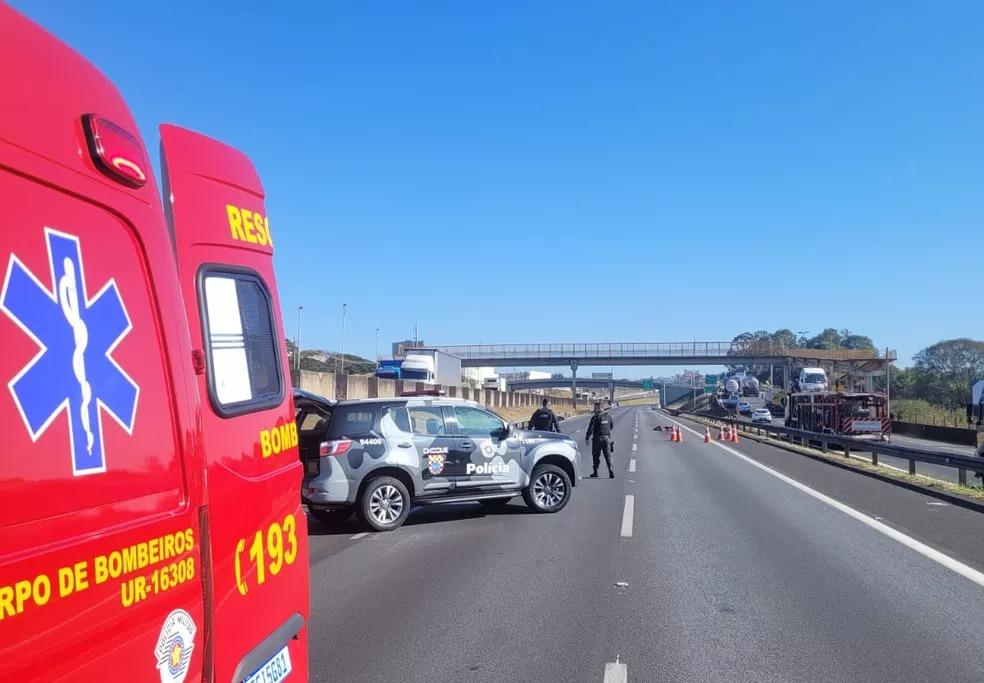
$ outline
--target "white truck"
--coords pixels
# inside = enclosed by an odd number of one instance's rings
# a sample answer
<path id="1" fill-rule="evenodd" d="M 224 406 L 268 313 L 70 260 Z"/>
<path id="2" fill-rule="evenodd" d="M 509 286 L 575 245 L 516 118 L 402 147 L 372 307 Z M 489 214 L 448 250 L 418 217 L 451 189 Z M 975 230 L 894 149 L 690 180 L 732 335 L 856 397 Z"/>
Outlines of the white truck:
<path id="1" fill-rule="evenodd" d="M 422 382 L 430 385 L 453 386 L 459 386 L 462 380 L 461 365 L 461 360 L 437 349 L 425 348 L 413 348 L 408 350 L 401 367 L 402 380 L 409 382 Z"/>
<path id="2" fill-rule="evenodd" d="M 498 375 L 484 378 L 482 385 L 483 389 L 489 389 L 504 392 L 507 390 L 507 383 L 505 378 Z"/>
<path id="3" fill-rule="evenodd" d="M 826 373 L 823 368 L 815 367 L 805 367 L 800 370 L 797 383 L 799 392 L 823 392 L 828 390 L 828 381 Z"/>

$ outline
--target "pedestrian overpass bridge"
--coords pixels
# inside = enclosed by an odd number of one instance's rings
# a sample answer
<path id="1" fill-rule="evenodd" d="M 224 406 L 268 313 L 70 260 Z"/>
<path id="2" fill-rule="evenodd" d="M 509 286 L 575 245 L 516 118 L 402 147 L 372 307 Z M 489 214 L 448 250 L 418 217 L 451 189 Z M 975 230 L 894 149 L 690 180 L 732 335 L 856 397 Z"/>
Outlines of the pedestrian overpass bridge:
<path id="1" fill-rule="evenodd" d="M 643 381 L 619 379 L 584 378 L 573 378 L 574 383 L 577 388 L 612 388 L 617 387 L 644 389 Z M 507 382 L 509 390 L 521 390 L 541 388 L 571 387 L 572 378 L 558 378 L 556 379 L 541 379 L 513 380 Z"/>
<path id="2" fill-rule="evenodd" d="M 579 366 L 737 365 L 773 365 L 783 372 L 783 386 L 790 387 L 793 366 L 821 366 L 832 374 L 836 372 L 855 378 L 863 378 L 867 387 L 873 386 L 873 377 L 885 374 L 887 364 L 896 358 L 895 352 L 886 350 L 884 356 L 875 349 L 811 349 L 792 347 L 767 341 L 746 341 L 712 342 L 585 343 L 509 344 L 440 346 L 434 347 L 460 359 L 462 367 L 513 367 L 568 366 L 575 377 Z"/>
<path id="3" fill-rule="evenodd" d="M 882 365 L 886 359 L 876 350 L 851 350 L 805 349 L 759 341 L 703 342 L 688 342 L 509 344 L 440 346 L 434 347 L 460 359 L 463 367 L 594 366 L 633 365 L 640 366 L 673 365 L 714 365 L 811 363 L 844 363 Z M 859 372 L 869 368 L 858 367 Z"/>

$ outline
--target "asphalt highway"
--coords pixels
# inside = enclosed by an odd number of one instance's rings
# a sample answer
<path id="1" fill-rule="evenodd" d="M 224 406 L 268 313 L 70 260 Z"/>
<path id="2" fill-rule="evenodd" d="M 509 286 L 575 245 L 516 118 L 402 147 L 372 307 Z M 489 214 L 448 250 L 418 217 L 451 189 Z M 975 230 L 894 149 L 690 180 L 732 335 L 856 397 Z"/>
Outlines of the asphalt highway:
<path id="1" fill-rule="evenodd" d="M 489 512 L 474 503 L 416 509 L 405 526 L 391 533 L 367 534 L 353 522 L 330 530 L 311 520 L 311 679 L 318 681 L 907 681 L 981 681 L 984 670 L 984 514 L 749 440 L 731 446 L 701 443 L 698 425 L 682 420 L 684 443 L 670 443 L 656 425 L 669 425 L 672 418 L 641 406 L 614 409 L 617 478 L 580 481 L 569 506 L 557 515 L 532 515 L 518 498 L 500 512 Z M 584 446 L 584 417 L 562 423 Z"/>

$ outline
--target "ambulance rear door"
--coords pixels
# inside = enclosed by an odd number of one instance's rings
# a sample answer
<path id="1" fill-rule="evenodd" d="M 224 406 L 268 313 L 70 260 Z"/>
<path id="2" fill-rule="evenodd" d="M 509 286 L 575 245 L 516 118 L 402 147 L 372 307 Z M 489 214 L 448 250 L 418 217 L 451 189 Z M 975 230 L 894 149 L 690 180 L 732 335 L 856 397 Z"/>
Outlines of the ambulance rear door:
<path id="1" fill-rule="evenodd" d="M 147 156 L 128 108 L 110 82 L 78 54 L 0 2 L 0 91 L 9 95 L 0 109 L 0 480 L 0 679 L 15 681 L 173 681 L 202 679 L 205 658 L 200 513 L 204 494 L 198 420 L 199 407 L 183 305 L 160 198 Z"/>
<path id="2" fill-rule="evenodd" d="M 210 638 L 217 681 L 239 680 L 257 671 L 279 674 L 290 668 L 289 678 L 307 678 L 308 563 L 306 518 L 300 504 L 301 466 L 283 324 L 272 263 L 274 241 L 264 205 L 264 192 L 250 159 L 223 143 L 169 124 L 161 128 L 165 202 L 175 242 L 179 273 L 196 358 L 200 361 L 199 389 L 203 406 L 202 420 L 207 468 L 207 487 L 213 609 Z"/>

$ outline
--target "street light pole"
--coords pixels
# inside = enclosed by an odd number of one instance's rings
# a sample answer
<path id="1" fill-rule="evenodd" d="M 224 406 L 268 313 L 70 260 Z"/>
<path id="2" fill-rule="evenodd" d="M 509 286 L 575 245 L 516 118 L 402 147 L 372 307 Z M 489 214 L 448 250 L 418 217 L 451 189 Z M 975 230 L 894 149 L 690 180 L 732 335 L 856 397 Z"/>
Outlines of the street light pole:
<path id="1" fill-rule="evenodd" d="M 378 350 L 379 340 L 379 333 L 380 329 L 376 327 L 375 332 L 375 357 L 377 368 L 378 370 L 379 364 L 379 354 Z"/>
<path id="2" fill-rule="evenodd" d="M 886 361 L 885 365 L 886 375 L 886 406 L 885 410 L 890 420 L 891 420 L 891 361 L 889 357 L 890 351 L 888 347 L 886 347 Z M 889 431 L 889 435 L 891 435 L 891 423 L 889 423 L 890 428 Z"/>
<path id="3" fill-rule="evenodd" d="M 341 340 L 341 363 L 340 361 L 341 374 L 344 374 L 345 360 L 344 346 L 345 340 L 345 324 L 347 304 L 343 303 L 342 310 Z"/>
<path id="4" fill-rule="evenodd" d="M 300 359 L 301 351 L 300 347 L 301 339 L 301 313 L 303 309 L 302 305 L 297 308 L 297 333 L 295 339 L 295 367 L 298 372 L 300 371 Z"/>

